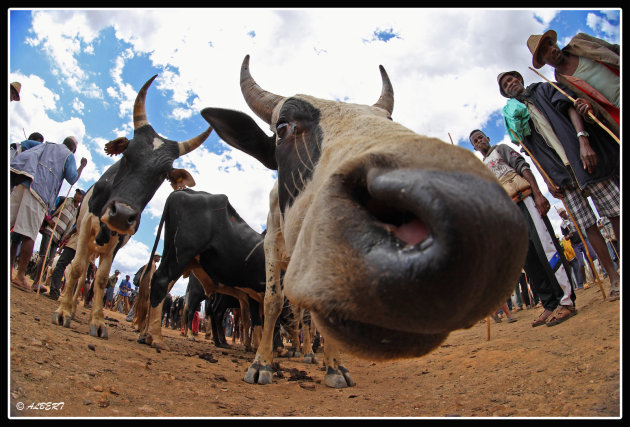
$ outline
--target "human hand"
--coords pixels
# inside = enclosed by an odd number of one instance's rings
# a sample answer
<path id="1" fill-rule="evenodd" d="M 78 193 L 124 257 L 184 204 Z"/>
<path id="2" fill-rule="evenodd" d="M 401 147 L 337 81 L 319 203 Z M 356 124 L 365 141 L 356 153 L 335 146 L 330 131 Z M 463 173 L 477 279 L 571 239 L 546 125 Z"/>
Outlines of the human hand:
<path id="1" fill-rule="evenodd" d="M 81 167 L 85 167 L 87 163 L 87 159 L 83 157 L 80 162 L 81 166 Z"/>
<path id="2" fill-rule="evenodd" d="M 589 118 L 589 112 L 592 112 L 592 108 L 590 104 L 584 99 L 582 98 L 577 98 L 574 103 L 574 106 L 576 110 L 581 116 L 585 118 Z"/>
<path id="3" fill-rule="evenodd" d="M 547 186 L 548 186 L 548 190 L 552 195 L 553 197 L 557 199 L 561 199 L 563 198 L 563 194 L 560 187 L 548 183 Z"/>
<path id="4" fill-rule="evenodd" d="M 597 165 L 597 155 L 591 147 L 587 137 L 584 136 L 579 137 L 580 145 L 580 156 L 582 160 L 583 167 L 589 174 L 593 172 Z"/>
<path id="5" fill-rule="evenodd" d="M 549 210 L 550 208 L 550 204 L 548 200 L 539 192 L 535 193 L 534 194 L 534 202 L 537 209 L 542 218 Z"/>

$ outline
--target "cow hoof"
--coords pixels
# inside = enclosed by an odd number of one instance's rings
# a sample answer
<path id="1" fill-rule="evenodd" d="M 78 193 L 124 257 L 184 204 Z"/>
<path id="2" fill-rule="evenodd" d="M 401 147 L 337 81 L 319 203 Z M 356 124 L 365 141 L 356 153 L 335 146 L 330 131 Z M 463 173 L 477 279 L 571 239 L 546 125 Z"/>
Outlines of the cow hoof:
<path id="1" fill-rule="evenodd" d="M 146 340 L 146 336 L 141 336 L 137 339 L 137 343 L 142 344 L 147 344 Z"/>
<path id="2" fill-rule="evenodd" d="M 355 386 L 356 384 L 349 374 L 349 372 L 345 368 L 341 367 L 337 369 L 328 368 L 327 372 L 324 379 L 325 385 L 332 388 L 343 388 Z"/>
<path id="3" fill-rule="evenodd" d="M 257 362 L 254 362 L 248 369 L 246 374 L 244 378 L 244 381 L 250 384 L 258 384 L 263 385 L 272 383 L 273 370 L 271 366 L 268 365 L 262 366 Z"/>
<path id="4" fill-rule="evenodd" d="M 309 364 L 318 364 L 318 361 L 314 353 L 310 353 L 306 355 L 305 354 L 303 361 L 304 359 L 304 363 Z"/>
<path id="5" fill-rule="evenodd" d="M 61 326 L 63 323 L 63 316 L 61 313 L 55 312 L 54 312 L 51 320 L 53 324 Z"/>
<path id="6" fill-rule="evenodd" d="M 194 342 L 196 341 L 194 337 L 192 336 L 186 338 L 189 339 L 187 340 Z"/>
<path id="7" fill-rule="evenodd" d="M 287 350 L 284 353 L 280 354 L 280 357 L 288 357 L 286 358 L 293 357 L 301 357 L 301 354 L 299 350 L 291 349 Z"/>
<path id="8" fill-rule="evenodd" d="M 70 328 L 71 323 L 72 319 L 72 317 L 66 317 L 63 322 L 63 326 L 67 328 Z"/>
<path id="9" fill-rule="evenodd" d="M 104 339 L 108 339 L 108 332 L 106 327 L 102 326 L 98 327 L 97 325 L 92 324 L 89 328 L 89 334 L 92 336 Z"/>

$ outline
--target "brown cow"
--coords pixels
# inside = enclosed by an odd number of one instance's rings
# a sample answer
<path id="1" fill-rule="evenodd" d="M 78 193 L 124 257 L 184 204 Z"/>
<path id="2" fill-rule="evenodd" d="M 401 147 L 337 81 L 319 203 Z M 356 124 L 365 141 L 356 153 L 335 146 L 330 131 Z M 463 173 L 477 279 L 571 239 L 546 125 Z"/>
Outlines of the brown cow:
<path id="1" fill-rule="evenodd" d="M 468 150 L 420 135 L 391 120 L 394 93 L 384 68 L 380 67 L 383 84 L 380 100 L 372 106 L 324 100 L 306 95 L 282 97 L 263 90 L 250 76 L 248 55 L 241 67 L 241 90 L 250 108 L 269 125 L 274 135 L 268 136 L 243 112 L 206 107 L 201 113 L 225 142 L 259 159 L 265 166 L 278 171 L 278 179 L 271 193 L 264 246 L 267 269 L 263 337 L 255 358 L 244 379 L 251 383 L 267 384 L 272 381 L 272 330 L 282 306 L 283 292 L 292 304 L 310 310 L 318 330 L 325 336 L 326 386 L 345 387 L 354 384 L 339 358 L 339 346 L 353 354 L 374 360 L 421 356 L 436 348 L 454 329 L 471 327 L 510 295 L 523 266 L 527 248 L 527 231 L 523 216 L 487 168 Z M 282 284 L 279 275 L 284 268 L 286 273 Z"/>

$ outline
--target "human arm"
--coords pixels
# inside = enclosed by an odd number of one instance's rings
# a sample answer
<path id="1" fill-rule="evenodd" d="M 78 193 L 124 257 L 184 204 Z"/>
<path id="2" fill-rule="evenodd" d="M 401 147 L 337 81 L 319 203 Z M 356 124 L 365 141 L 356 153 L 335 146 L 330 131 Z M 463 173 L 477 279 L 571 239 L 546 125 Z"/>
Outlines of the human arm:
<path id="1" fill-rule="evenodd" d="M 87 163 L 87 159 L 82 157 L 79 168 L 77 169 L 74 155 L 70 154 L 66 160 L 64 167 L 64 177 L 68 183 L 72 185 L 76 183 L 80 177 L 82 171 Z"/>
<path id="2" fill-rule="evenodd" d="M 578 137 L 580 154 L 584 169 L 589 173 L 593 173 L 597 165 L 597 156 L 596 154 L 590 145 L 589 139 L 585 131 L 584 123 L 580 115 L 574 107 L 570 107 L 568 110 L 569 117 L 576 131 L 576 134 L 581 135 Z"/>
<path id="3" fill-rule="evenodd" d="M 537 184 L 536 180 L 533 174 L 530 169 L 523 169 L 522 174 L 523 178 L 528 181 L 531 187 L 532 193 L 534 200 L 535 205 L 540 215 L 543 216 L 549 211 L 550 207 L 550 203 L 542 193 L 539 188 Z"/>

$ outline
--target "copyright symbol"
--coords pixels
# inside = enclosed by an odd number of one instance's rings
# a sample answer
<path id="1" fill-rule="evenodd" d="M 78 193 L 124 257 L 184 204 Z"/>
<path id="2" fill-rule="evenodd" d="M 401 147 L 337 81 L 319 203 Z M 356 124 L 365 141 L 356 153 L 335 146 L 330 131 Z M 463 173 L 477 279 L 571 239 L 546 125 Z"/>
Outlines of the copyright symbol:
<path id="1" fill-rule="evenodd" d="M 24 409 L 24 404 L 22 402 L 18 402 L 16 405 L 16 408 L 21 411 L 22 410 Z"/>

